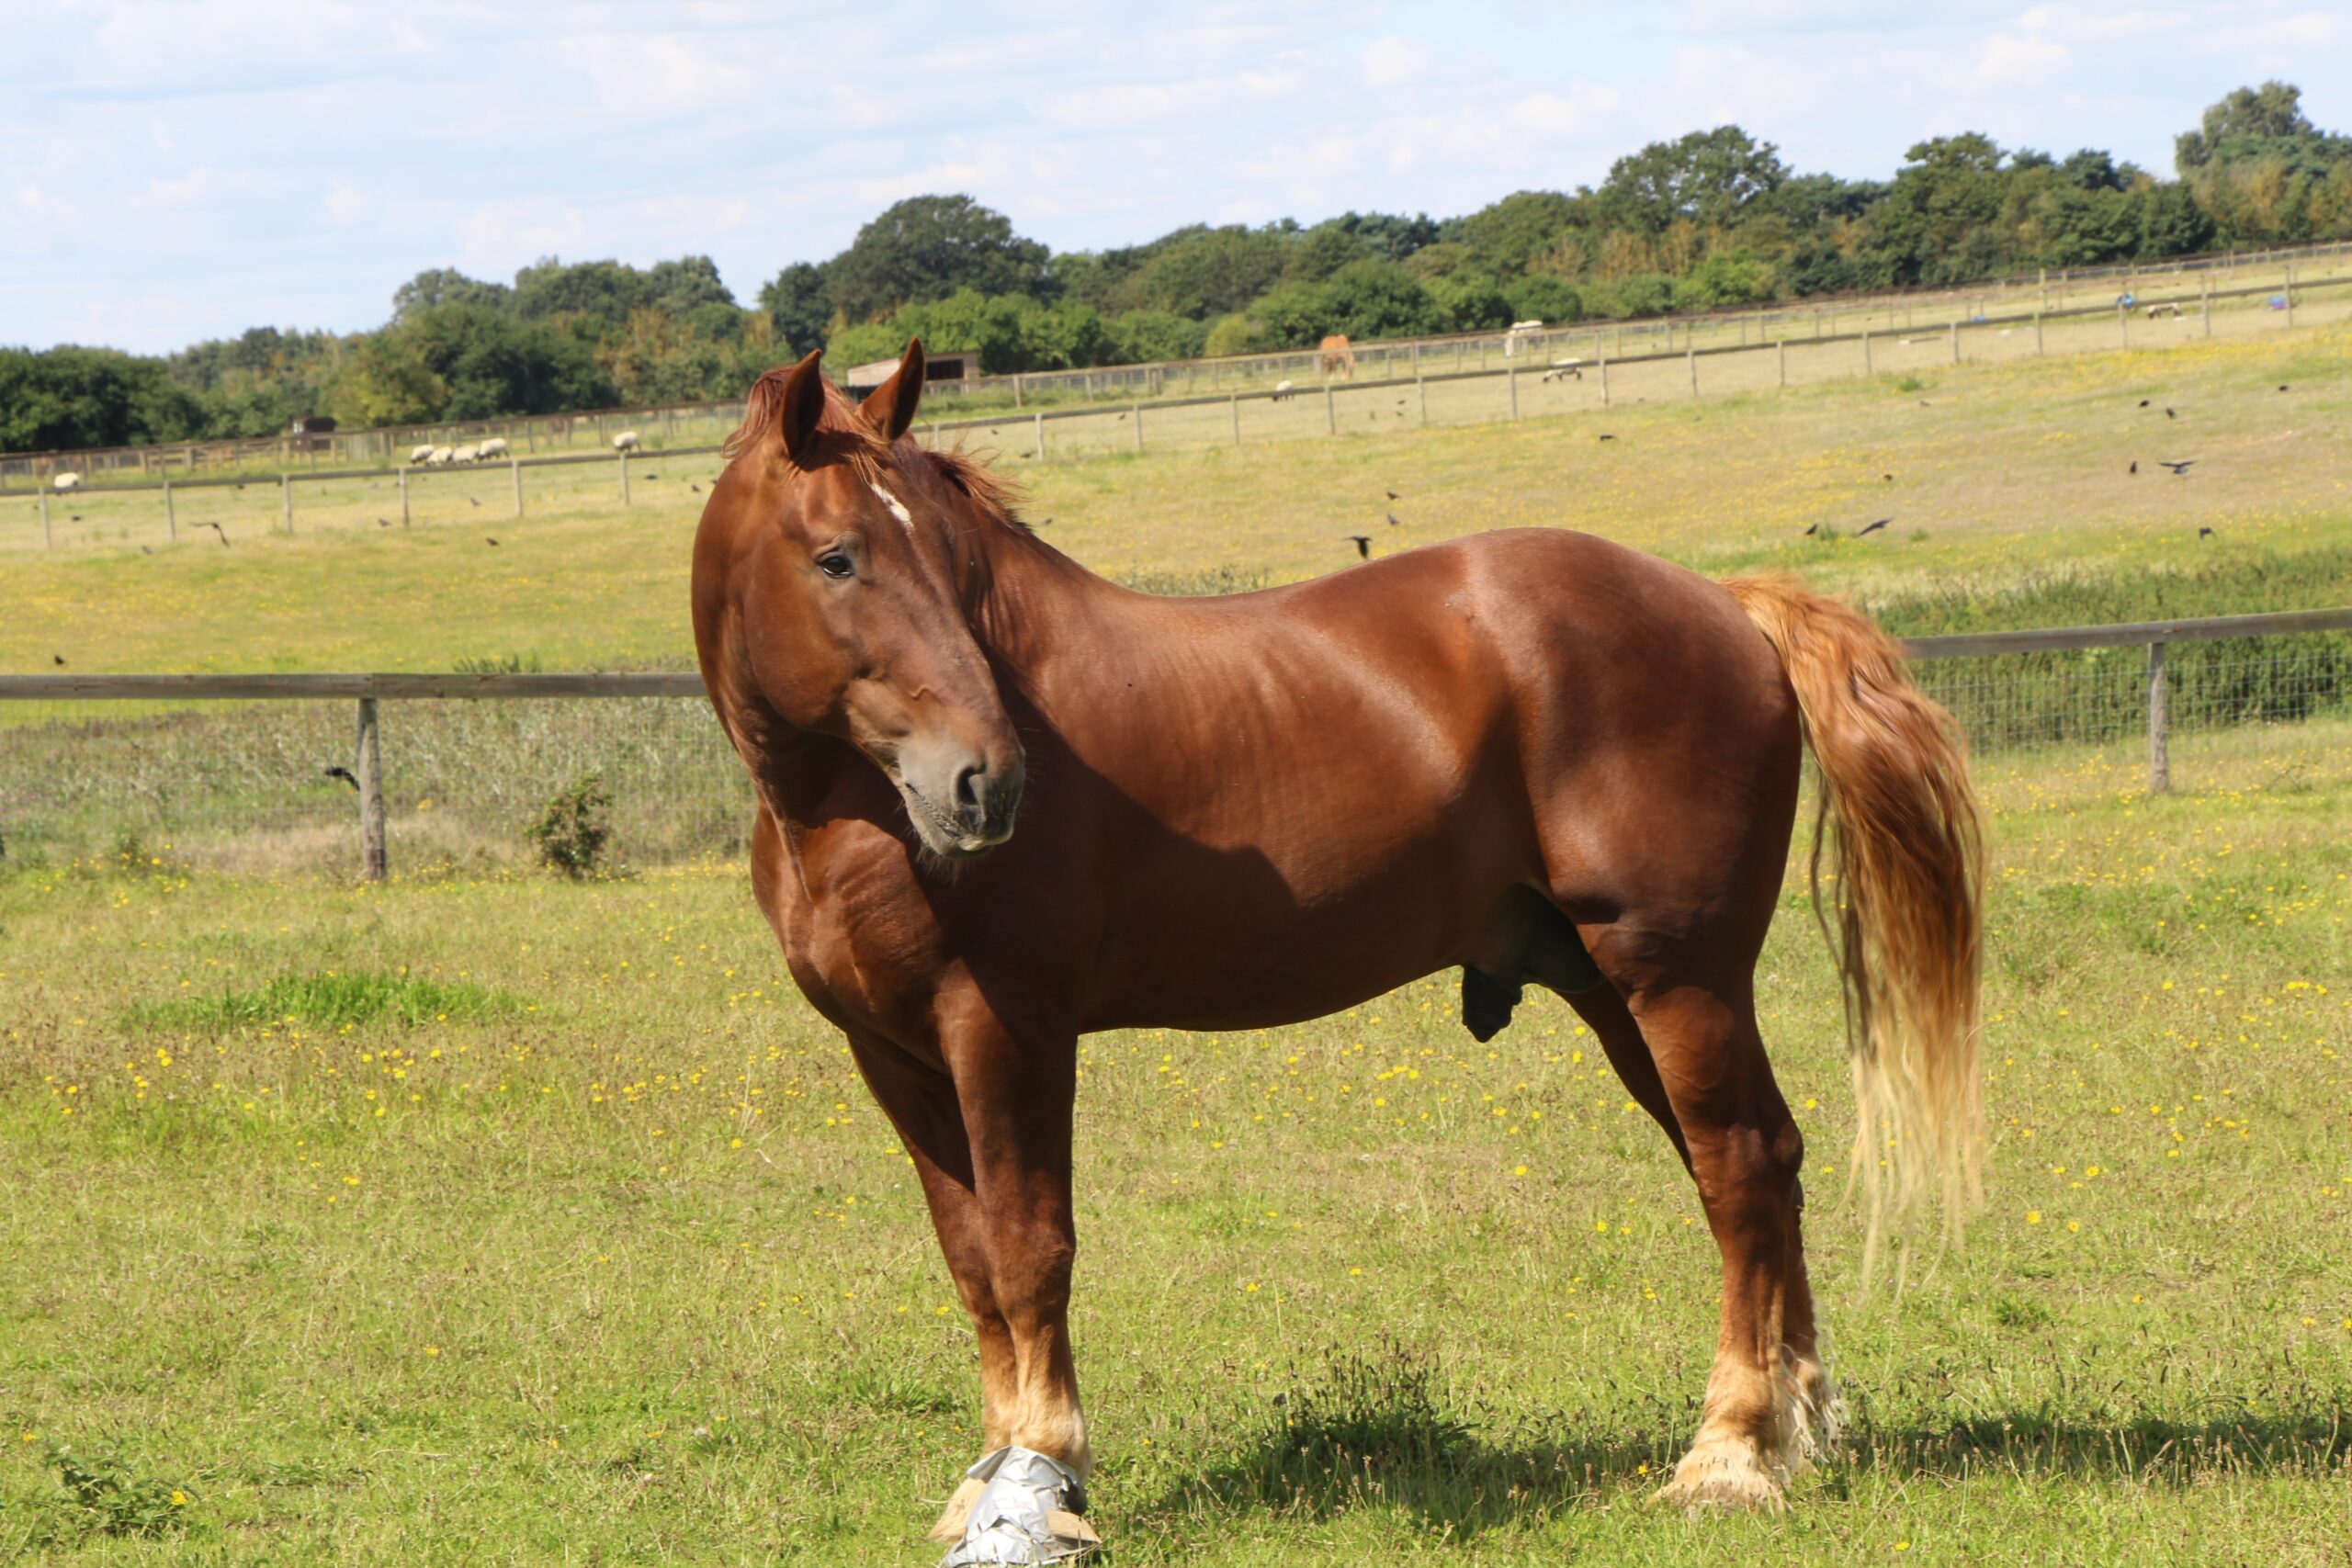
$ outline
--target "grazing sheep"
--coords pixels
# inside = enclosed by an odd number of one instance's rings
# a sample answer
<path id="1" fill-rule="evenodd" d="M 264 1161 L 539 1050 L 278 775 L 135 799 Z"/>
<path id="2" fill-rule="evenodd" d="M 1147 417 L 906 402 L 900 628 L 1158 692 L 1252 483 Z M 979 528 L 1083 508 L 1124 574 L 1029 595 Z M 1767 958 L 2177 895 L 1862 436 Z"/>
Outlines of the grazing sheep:
<path id="1" fill-rule="evenodd" d="M 435 448 L 431 443 L 417 445 L 413 448 L 409 459 L 411 465 L 421 464 L 429 461 Z"/>
<path id="2" fill-rule="evenodd" d="M 480 454 L 478 446 L 469 444 L 456 447 L 453 452 L 451 460 L 458 463 L 470 463 L 478 460 Z"/>
<path id="3" fill-rule="evenodd" d="M 1283 400 L 1295 397 L 1295 386 L 1291 380 L 1285 379 L 1278 382 L 1272 391 L 1272 400 Z"/>
<path id="4" fill-rule="evenodd" d="M 430 452 L 424 462 L 436 466 L 446 465 L 453 461 L 453 449 L 446 446 L 435 446 Z"/>
<path id="5" fill-rule="evenodd" d="M 616 451 L 622 452 L 636 451 L 641 444 L 639 431 L 632 429 L 618 433 L 612 439 L 612 444 Z"/>
<path id="6" fill-rule="evenodd" d="M 1568 357 L 1554 360 L 1550 367 L 1543 374 L 1541 380 L 1545 383 L 1570 378 L 1581 380 L 1583 377 L 1581 357 Z"/>
<path id="7" fill-rule="evenodd" d="M 481 442 L 476 449 L 478 460 L 486 460 L 495 457 L 505 457 L 509 451 L 509 445 L 506 439 L 494 437 Z"/>
<path id="8" fill-rule="evenodd" d="M 79 488 L 82 483 L 82 475 L 72 472 L 62 472 L 55 475 L 51 482 L 54 491 L 60 492 L 71 491 Z"/>

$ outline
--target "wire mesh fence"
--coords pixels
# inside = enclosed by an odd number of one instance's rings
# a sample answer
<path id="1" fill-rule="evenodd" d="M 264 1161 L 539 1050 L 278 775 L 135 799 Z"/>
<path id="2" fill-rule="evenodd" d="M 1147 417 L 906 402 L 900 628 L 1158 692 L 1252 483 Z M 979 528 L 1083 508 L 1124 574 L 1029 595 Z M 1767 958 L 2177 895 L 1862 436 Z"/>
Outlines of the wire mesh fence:
<path id="1" fill-rule="evenodd" d="M 606 798 L 605 863 L 621 867 L 741 856 L 754 815 L 752 789 L 692 677 L 252 677 L 245 683 L 305 690 L 302 681 L 388 683 L 377 703 L 383 812 L 395 874 L 454 874 L 529 865 L 540 853 L 532 833 L 563 793 L 591 779 Z M 61 677 L 0 680 L 0 853 L 18 864 L 137 856 L 259 874 L 358 874 L 363 865 L 356 704 L 349 694 L 100 701 L 40 696 Z M 2217 636 L 2255 620 L 2352 628 L 2352 611 L 2174 624 L 2159 655 L 2122 626 L 2102 644 L 1972 653 L 1977 644 L 2097 637 L 2100 629 L 1941 639 L 1911 665 L 1916 680 L 1960 720 L 1981 768 L 2012 778 L 2091 768 L 2118 787 L 2237 791 L 2352 773 L 2352 629 Z M 517 695 L 533 682 L 614 694 Z M 418 695 L 474 678 L 490 695 Z M 85 689 L 141 679 L 91 677 Z"/>

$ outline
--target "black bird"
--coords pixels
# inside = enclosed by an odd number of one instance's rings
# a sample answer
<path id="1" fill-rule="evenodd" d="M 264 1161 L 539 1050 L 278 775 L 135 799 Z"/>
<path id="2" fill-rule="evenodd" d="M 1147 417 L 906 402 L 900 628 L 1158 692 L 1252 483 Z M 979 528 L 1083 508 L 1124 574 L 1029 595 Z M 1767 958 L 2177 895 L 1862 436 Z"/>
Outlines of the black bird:
<path id="1" fill-rule="evenodd" d="M 1804 531 L 1804 536 L 1815 536 L 1819 527 L 1818 522 L 1810 525 Z"/>
<path id="2" fill-rule="evenodd" d="M 1041 520 L 1039 526 L 1050 525 L 1054 520 L 1052 517 L 1047 517 Z"/>
<path id="3" fill-rule="evenodd" d="M 388 519 L 379 517 L 376 520 L 379 527 L 388 527 L 390 525 Z"/>
<path id="4" fill-rule="evenodd" d="M 2285 384 L 2281 384 L 2277 389 L 2278 391 L 2282 393 L 2289 390 L 2289 386 Z"/>
<path id="5" fill-rule="evenodd" d="M 1351 540 L 1357 547 L 1360 558 L 1368 559 L 1371 541 L 1370 536 L 1351 535 L 1342 537 Z"/>
<path id="6" fill-rule="evenodd" d="M 698 483 L 690 481 L 689 488 L 691 492 L 695 493 L 700 493 L 700 487 Z"/>
<path id="7" fill-rule="evenodd" d="M 1929 402 L 1926 400 L 1919 400 L 1918 406 L 1925 408 L 1931 406 Z"/>
<path id="8" fill-rule="evenodd" d="M 1886 473 L 1882 476 L 1883 481 L 1888 482 L 1892 482 L 1893 477 L 1891 473 Z"/>
<path id="9" fill-rule="evenodd" d="M 1117 417 L 1119 422 L 1124 422 L 1127 417 L 1126 412 L 1121 412 Z"/>
<path id="10" fill-rule="evenodd" d="M 493 537 L 486 537 L 486 543 L 492 547 L 498 547 L 499 541 Z"/>
<path id="11" fill-rule="evenodd" d="M 2138 471 L 2138 465 L 2136 460 L 2132 460 L 2128 470 L 2132 474 L 2136 475 Z"/>
<path id="12" fill-rule="evenodd" d="M 2178 461 L 2158 460 L 2158 466 L 2168 468 L 2179 477 L 2185 477 L 2187 469 L 2199 460 L 2191 459 Z"/>
<path id="13" fill-rule="evenodd" d="M 2177 417 L 2173 408 L 2167 406 L 2165 411 L 2168 419 Z"/>
<path id="14" fill-rule="evenodd" d="M 81 514 L 70 514 L 69 520 L 77 523 L 83 520 Z"/>
<path id="15" fill-rule="evenodd" d="M 1890 517 L 1874 521 L 1857 531 L 1857 537 L 1864 536 L 1884 528 L 1894 520 Z"/>
<path id="16" fill-rule="evenodd" d="M 478 508 L 481 504 L 478 499 L 469 496 L 469 501 L 470 504 Z"/>
<path id="17" fill-rule="evenodd" d="M 1400 499 L 1400 494 L 1392 489 L 1385 491 L 1385 498 L 1391 502 Z"/>
<path id="18" fill-rule="evenodd" d="M 1602 433 L 1597 438 L 1601 441 L 1612 441 L 1617 438 L 1613 434 Z"/>
<path id="19" fill-rule="evenodd" d="M 1401 525 L 1400 520 L 1392 513 L 1385 513 L 1385 520 L 1391 527 Z"/>
<path id="20" fill-rule="evenodd" d="M 53 653 L 52 657 L 54 664 L 61 667 L 65 665 L 67 661 L 62 656 Z"/>
<path id="21" fill-rule="evenodd" d="M 360 787 L 356 776 L 348 769 L 339 766 L 328 766 L 323 771 L 323 776 L 333 779 L 339 779 L 347 784 L 356 792 Z"/>
<path id="22" fill-rule="evenodd" d="M 649 472 L 644 476 L 648 480 L 659 479 L 658 473 Z"/>
<path id="23" fill-rule="evenodd" d="M 2199 526 L 2198 536 L 2200 540 L 2213 536 L 2214 530 L 2210 526 Z"/>
<path id="24" fill-rule="evenodd" d="M 2146 408 L 2150 406 L 2152 400 L 2143 398 L 2140 400 L 2137 406 L 2141 408 Z"/>
<path id="25" fill-rule="evenodd" d="M 198 527 L 208 527 L 213 529 L 219 536 L 221 544 L 226 547 L 230 545 L 224 528 L 217 523 L 209 522 L 204 522 L 195 525 Z"/>
<path id="26" fill-rule="evenodd" d="M 151 555 L 154 554 L 151 547 L 141 546 L 142 554 Z"/>

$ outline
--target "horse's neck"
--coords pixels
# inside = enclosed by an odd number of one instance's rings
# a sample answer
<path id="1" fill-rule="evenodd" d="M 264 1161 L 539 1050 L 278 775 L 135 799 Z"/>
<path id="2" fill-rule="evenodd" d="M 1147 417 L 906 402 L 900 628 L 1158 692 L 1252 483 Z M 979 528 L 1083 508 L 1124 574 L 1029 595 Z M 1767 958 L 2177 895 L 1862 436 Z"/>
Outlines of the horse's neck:
<path id="1" fill-rule="evenodd" d="M 986 578 L 969 615 L 973 632 L 1000 665 L 1026 684 L 1042 682 L 1047 671 L 1063 659 L 1086 657 L 1101 644 L 1096 629 L 1106 617 L 1114 617 L 1124 592 L 1042 540 L 993 526 L 980 536 L 978 548 Z"/>

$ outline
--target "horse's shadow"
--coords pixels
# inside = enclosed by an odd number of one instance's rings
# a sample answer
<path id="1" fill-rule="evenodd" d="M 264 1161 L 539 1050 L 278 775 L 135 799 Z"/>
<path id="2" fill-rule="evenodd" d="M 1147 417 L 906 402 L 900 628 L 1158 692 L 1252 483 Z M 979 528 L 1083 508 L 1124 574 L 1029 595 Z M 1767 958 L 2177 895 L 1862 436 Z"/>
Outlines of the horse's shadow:
<path id="1" fill-rule="evenodd" d="M 1267 1511 L 1321 1519 L 1365 1507 L 1400 1510 L 1456 1540 L 1663 1483 L 1696 1420 L 1696 1409 L 1668 1409 L 1663 1401 L 1629 1422 L 1622 1407 L 1608 1417 L 1609 1438 L 1577 1438 L 1573 1417 L 1551 1417 L 1537 1427 L 1481 1412 L 1465 1420 L 1442 1410 L 1412 1368 L 1375 1374 L 1363 1368 L 1295 1398 L 1227 1461 L 1176 1483 L 1142 1509 L 1174 1516 Z M 2040 1410 L 1973 1416 L 1945 1423 L 1883 1422 L 1850 1410 L 1830 1459 L 1799 1483 L 1796 1496 L 1841 1497 L 1874 1477 L 2008 1475 L 2064 1480 L 2128 1480 L 2143 1487 L 2190 1487 L 2220 1475 L 2340 1474 L 2352 1454 L 2352 1427 L 2335 1407 L 2320 1405 L 2256 1414 L 2241 1407 L 2199 1418 L 2128 1417 L 2102 1425 L 2060 1419 Z"/>

